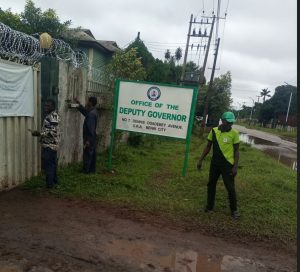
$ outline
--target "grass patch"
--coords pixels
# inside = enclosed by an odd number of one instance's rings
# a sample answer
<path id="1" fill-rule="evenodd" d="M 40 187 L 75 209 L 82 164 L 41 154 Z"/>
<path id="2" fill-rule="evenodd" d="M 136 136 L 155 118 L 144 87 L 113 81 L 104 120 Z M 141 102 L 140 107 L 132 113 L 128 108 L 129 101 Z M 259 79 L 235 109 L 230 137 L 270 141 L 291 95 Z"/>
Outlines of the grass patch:
<path id="1" fill-rule="evenodd" d="M 99 173 L 88 175 L 78 173 L 81 169 L 81 164 L 74 164 L 59 169 L 60 186 L 49 193 L 62 197 L 101 201 L 109 204 L 124 205 L 143 211 L 154 213 L 163 217 L 186 224 L 199 229 L 204 228 L 213 234 L 224 236 L 250 237 L 254 239 L 266 241 L 276 241 L 285 245 L 295 244 L 296 238 L 296 172 L 285 166 L 280 164 L 260 151 L 252 148 L 246 144 L 241 143 L 239 172 L 236 178 L 236 187 L 238 199 L 238 207 L 242 215 L 239 221 L 233 221 L 230 216 L 229 206 L 226 191 L 222 181 L 218 182 L 217 188 L 215 212 L 211 214 L 206 214 L 198 211 L 206 203 L 206 188 L 211 153 L 206 158 L 201 171 L 196 171 L 196 163 L 207 141 L 193 136 L 191 146 L 187 177 L 182 179 L 181 174 L 185 148 L 184 142 L 170 139 L 153 141 L 148 145 L 136 148 L 121 144 L 114 153 L 113 166 L 115 174 L 106 173 L 108 154 L 99 155 L 97 165 Z M 33 178 L 24 185 L 25 188 L 39 192 L 44 190 L 45 183 L 42 177 L 38 176 Z"/>

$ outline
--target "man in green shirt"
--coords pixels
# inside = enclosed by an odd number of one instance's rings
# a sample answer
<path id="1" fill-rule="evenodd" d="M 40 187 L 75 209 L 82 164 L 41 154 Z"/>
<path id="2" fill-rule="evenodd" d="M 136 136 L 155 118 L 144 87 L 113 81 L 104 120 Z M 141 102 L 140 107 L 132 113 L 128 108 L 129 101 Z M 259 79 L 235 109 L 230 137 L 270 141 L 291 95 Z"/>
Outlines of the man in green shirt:
<path id="1" fill-rule="evenodd" d="M 235 120 L 235 115 L 231 112 L 225 112 L 222 116 L 222 124 L 212 129 L 208 136 L 208 142 L 197 164 L 198 171 L 200 170 L 204 159 L 213 146 L 213 153 L 210 166 L 209 177 L 209 181 L 207 185 L 207 204 L 204 209 L 205 212 L 209 212 L 213 210 L 215 199 L 217 181 L 221 174 L 228 193 L 231 214 L 234 219 L 237 219 L 241 216 L 237 210 L 237 204 L 234 179 L 237 173 L 239 154 L 239 132 L 231 127 Z"/>

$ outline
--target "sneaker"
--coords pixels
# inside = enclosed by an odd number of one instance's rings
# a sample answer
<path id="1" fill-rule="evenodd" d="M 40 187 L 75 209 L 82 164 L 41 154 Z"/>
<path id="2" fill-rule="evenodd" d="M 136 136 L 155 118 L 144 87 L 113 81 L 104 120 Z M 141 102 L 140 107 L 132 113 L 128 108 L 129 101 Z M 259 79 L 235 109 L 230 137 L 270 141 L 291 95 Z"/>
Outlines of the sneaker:
<path id="1" fill-rule="evenodd" d="M 232 218 L 234 219 L 238 219 L 240 217 L 240 213 L 237 211 L 235 211 L 231 213 Z"/>

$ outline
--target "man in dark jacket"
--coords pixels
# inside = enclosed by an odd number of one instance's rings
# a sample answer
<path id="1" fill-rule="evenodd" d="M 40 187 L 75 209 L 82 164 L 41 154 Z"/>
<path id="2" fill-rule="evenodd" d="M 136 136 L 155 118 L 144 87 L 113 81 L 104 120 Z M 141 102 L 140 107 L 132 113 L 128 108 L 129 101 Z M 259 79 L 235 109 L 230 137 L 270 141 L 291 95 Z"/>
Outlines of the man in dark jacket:
<path id="1" fill-rule="evenodd" d="M 85 116 L 83 127 L 83 156 L 84 170 L 83 168 L 84 173 L 96 173 L 96 149 L 97 143 L 96 138 L 97 116 L 97 108 L 96 110 L 97 98 L 95 97 L 89 97 L 85 107 L 81 105 L 79 101 L 76 98 L 75 100 L 79 105 L 77 109 Z"/>

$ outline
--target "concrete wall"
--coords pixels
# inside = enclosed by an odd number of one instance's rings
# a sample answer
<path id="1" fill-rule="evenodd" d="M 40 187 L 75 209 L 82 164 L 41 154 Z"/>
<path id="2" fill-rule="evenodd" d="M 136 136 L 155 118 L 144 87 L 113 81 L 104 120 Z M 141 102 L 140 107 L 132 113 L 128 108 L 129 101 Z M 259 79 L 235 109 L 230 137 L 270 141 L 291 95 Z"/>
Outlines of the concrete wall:
<path id="1" fill-rule="evenodd" d="M 113 112 L 112 111 L 113 97 L 112 93 L 99 88 L 99 90 L 89 91 L 88 71 L 85 69 L 74 69 L 65 63 L 60 62 L 59 67 L 59 83 L 58 106 L 59 113 L 61 117 L 61 144 L 59 152 L 59 164 L 65 164 L 82 161 L 82 152 L 83 148 L 82 129 L 84 120 L 84 116 L 77 111 L 77 109 L 68 108 L 68 103 L 77 97 L 82 104 L 85 104 L 89 96 L 96 96 L 98 101 L 97 109 L 98 113 L 97 131 L 98 139 L 98 147 L 97 152 L 105 152 L 110 146 L 112 119 Z"/>
<path id="2" fill-rule="evenodd" d="M 98 109 L 98 121 L 97 132 L 99 136 L 98 148 L 98 152 L 103 152 L 107 150 L 110 146 L 112 125 L 113 111 L 112 104 L 113 106 L 113 94 L 114 93 L 106 91 L 108 92 L 103 92 L 98 95 L 99 104 Z"/>
<path id="3" fill-rule="evenodd" d="M 83 146 L 82 131 L 82 127 L 84 119 L 82 115 L 77 109 L 73 109 L 68 107 L 69 102 L 73 100 L 76 96 L 84 104 L 86 95 L 87 73 L 85 69 L 75 69 L 71 66 L 63 62 L 59 62 L 59 84 L 58 105 L 58 109 L 61 119 L 61 143 L 59 151 L 59 163 L 64 165 L 69 163 L 82 161 L 82 152 Z"/>

